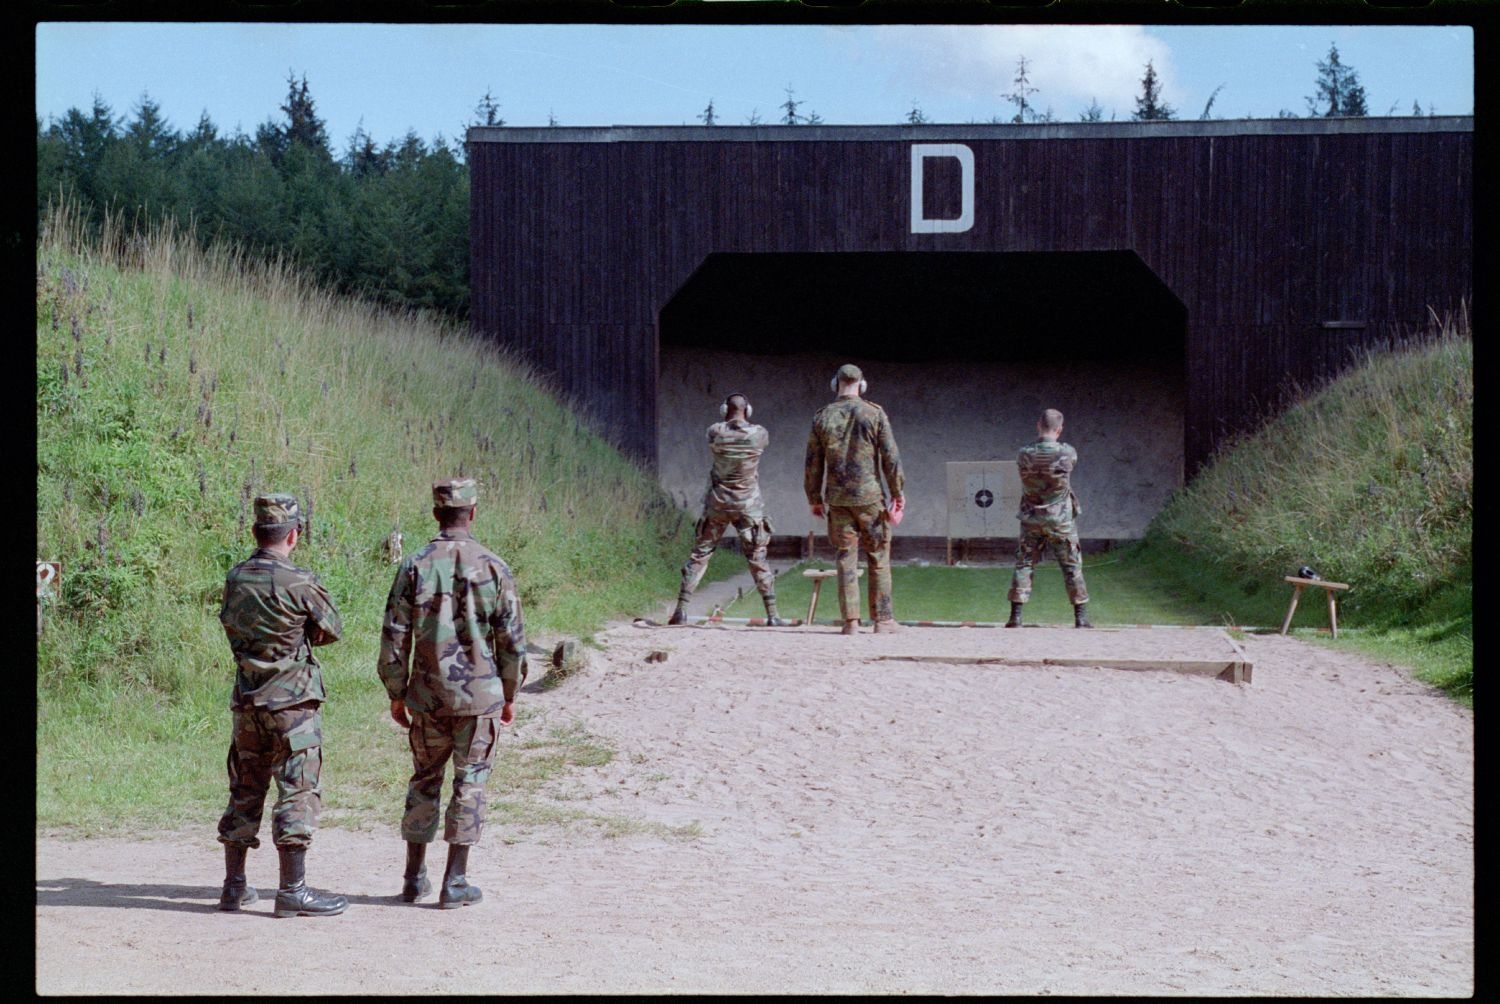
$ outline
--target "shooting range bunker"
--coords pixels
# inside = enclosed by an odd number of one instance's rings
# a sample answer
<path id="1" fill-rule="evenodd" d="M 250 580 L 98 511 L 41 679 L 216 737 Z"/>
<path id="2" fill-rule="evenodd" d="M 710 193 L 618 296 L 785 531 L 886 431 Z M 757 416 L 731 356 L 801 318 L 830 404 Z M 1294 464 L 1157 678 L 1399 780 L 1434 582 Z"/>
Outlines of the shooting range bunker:
<path id="1" fill-rule="evenodd" d="M 993 645 L 994 655 L 942 654 L 939 637 L 925 639 L 919 651 L 874 655 L 874 661 L 901 661 L 955 666 L 988 665 L 1007 667 L 1092 667 L 1126 670 L 1150 670 L 1210 676 L 1225 682 L 1251 684 L 1253 665 L 1238 644 L 1221 628 L 1099 628 L 1087 632 L 1072 628 L 1002 629 Z"/>
<path id="2" fill-rule="evenodd" d="M 1398 332 L 1455 309 L 1472 293 L 1472 116 L 1405 116 L 1380 118 L 961 125 L 470 128 L 466 137 L 471 178 L 471 325 L 554 379 L 609 439 L 656 469 L 664 487 L 691 510 L 700 501 L 708 459 L 702 436 L 726 393 L 747 393 L 771 436 L 760 479 L 782 543 L 815 528 L 800 494 L 802 443 L 837 362 L 865 366 L 872 400 L 887 407 L 909 470 L 908 512 L 893 547 L 925 537 L 945 548 L 945 461 L 1006 460 L 1031 436 L 1036 410 L 1055 406 L 1068 417 L 1067 439 L 1079 448 L 1080 534 L 1086 539 L 1136 538 L 1169 493 L 1224 441 L 1282 407 L 1292 386 L 1314 386 Z"/>

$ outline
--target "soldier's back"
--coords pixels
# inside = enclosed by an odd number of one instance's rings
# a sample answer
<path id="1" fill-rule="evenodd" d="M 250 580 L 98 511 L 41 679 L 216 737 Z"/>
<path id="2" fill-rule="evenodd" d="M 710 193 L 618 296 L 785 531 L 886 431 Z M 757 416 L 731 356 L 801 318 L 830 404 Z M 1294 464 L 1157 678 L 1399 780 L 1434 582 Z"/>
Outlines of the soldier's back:
<path id="1" fill-rule="evenodd" d="M 301 700 L 325 698 L 321 678 L 307 635 L 308 618 L 326 610 L 328 618 L 337 617 L 315 573 L 260 549 L 228 572 L 219 616 L 237 666 L 234 706 L 256 705 L 274 708 Z"/>
<path id="2" fill-rule="evenodd" d="M 1018 454 L 1018 471 L 1022 488 L 1021 519 L 1036 518 L 1057 518 L 1063 515 L 1071 491 L 1070 476 L 1077 462 L 1077 451 L 1069 444 L 1043 439 L 1023 447 Z"/>
<path id="3" fill-rule="evenodd" d="M 769 438 L 765 428 L 743 421 L 725 421 L 709 427 L 708 438 L 713 459 L 710 475 L 710 482 L 706 504 L 727 512 L 759 513 L 762 503 L 758 483 L 758 464 Z"/>

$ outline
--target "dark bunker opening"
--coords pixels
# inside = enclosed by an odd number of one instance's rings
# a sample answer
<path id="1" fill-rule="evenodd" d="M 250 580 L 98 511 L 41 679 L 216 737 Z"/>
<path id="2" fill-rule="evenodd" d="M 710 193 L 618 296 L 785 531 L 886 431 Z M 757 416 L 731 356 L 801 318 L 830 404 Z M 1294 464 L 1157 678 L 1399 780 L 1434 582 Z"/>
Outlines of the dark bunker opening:
<path id="1" fill-rule="evenodd" d="M 729 392 L 746 393 L 772 440 L 761 465 L 761 488 L 778 533 L 802 534 L 817 529 L 803 494 L 803 452 L 812 414 L 832 397 L 828 380 L 843 361 L 861 365 L 870 384 L 866 397 L 887 409 L 902 454 L 909 512 L 899 534 L 943 538 L 947 524 L 946 461 L 1012 460 L 1020 446 L 1033 440 L 1039 410 L 1053 407 L 1065 413 L 1064 438 L 1080 451 L 1075 486 L 1084 509 L 1078 525 L 1084 538 L 1137 538 L 1183 478 L 1186 312 L 1182 304 L 1133 251 L 1087 252 L 912 252 L 718 253 L 709 255 L 659 314 L 658 453 L 661 482 L 678 501 L 697 511 L 709 464 L 703 429 L 718 419 L 718 405 Z"/>

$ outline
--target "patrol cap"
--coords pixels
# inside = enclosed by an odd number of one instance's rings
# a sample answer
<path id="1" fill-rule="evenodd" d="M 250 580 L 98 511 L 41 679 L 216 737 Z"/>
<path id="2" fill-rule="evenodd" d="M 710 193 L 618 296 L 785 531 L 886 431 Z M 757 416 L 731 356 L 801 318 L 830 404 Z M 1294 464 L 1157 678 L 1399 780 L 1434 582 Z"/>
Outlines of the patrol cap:
<path id="1" fill-rule="evenodd" d="M 468 508 L 476 505 L 478 493 L 476 480 L 472 478 L 453 478 L 434 482 L 432 486 L 434 508 Z"/>
<path id="2" fill-rule="evenodd" d="M 844 364 L 838 370 L 835 376 L 836 380 L 842 383 L 848 383 L 861 381 L 863 377 L 861 370 L 853 364 Z"/>
<path id="3" fill-rule="evenodd" d="M 255 497 L 253 504 L 254 522 L 255 527 L 276 528 L 301 524 L 300 508 L 296 496 L 282 493 L 274 493 Z"/>

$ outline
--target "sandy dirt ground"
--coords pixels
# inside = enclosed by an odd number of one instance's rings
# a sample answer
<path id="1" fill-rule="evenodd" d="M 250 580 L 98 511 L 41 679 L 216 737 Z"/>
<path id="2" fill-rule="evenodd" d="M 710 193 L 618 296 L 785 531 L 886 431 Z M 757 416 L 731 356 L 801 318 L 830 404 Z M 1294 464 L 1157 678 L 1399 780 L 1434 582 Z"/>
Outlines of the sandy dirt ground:
<path id="1" fill-rule="evenodd" d="M 275 855 L 269 846 L 252 854 L 249 875 L 265 899 L 239 915 L 214 911 L 223 860 L 207 819 L 201 833 L 158 835 L 150 841 L 38 839 L 35 985 L 39 994 L 909 992 L 984 994 L 1470 995 L 1474 990 L 1473 715 L 1393 668 L 1276 635 L 1242 642 L 1255 670 L 1249 686 L 1165 671 L 878 660 L 885 655 L 1221 658 L 1223 636 L 1204 630 L 926 629 L 844 638 L 830 628 L 641 628 L 621 624 L 600 635 L 607 648 L 580 677 L 523 699 L 541 713 L 520 732 L 579 721 L 617 749 L 612 763 L 570 774 L 550 792 L 562 803 L 679 827 L 697 823 L 698 837 L 491 827 L 470 864 L 486 902 L 457 912 L 397 902 L 403 849 L 395 829 L 323 829 L 307 862 L 312 885 L 351 897 L 340 918 L 274 920 Z"/>

